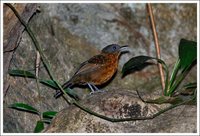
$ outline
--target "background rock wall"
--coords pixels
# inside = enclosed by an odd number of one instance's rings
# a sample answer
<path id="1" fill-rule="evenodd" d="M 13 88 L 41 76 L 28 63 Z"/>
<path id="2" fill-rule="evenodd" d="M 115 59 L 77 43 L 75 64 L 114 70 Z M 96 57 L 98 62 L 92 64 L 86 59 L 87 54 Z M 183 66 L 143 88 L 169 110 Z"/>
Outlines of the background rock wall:
<path id="1" fill-rule="evenodd" d="M 122 45 L 128 44 L 130 48 L 130 53 L 122 55 L 120 59 L 119 71 L 114 80 L 104 89 L 109 91 L 117 87 L 117 90 L 128 90 L 133 91 L 137 89 L 147 95 L 153 92 L 161 93 L 161 87 L 159 73 L 156 66 L 152 66 L 145 69 L 140 72 L 136 72 L 121 79 L 121 69 L 124 63 L 134 56 L 141 55 L 145 55 L 156 56 L 152 33 L 145 4 L 46 4 L 35 4 L 39 8 L 40 12 L 35 13 L 29 22 L 29 25 L 33 31 L 51 65 L 51 67 L 57 80 L 62 83 L 68 80 L 74 73 L 79 64 L 94 55 L 100 52 L 100 50 L 108 44 L 115 43 Z M 7 108 L 8 105 L 17 102 L 23 102 L 31 105 L 41 111 L 52 110 L 59 111 L 69 105 L 62 99 L 54 99 L 53 95 L 55 91 L 40 84 L 40 96 L 37 90 L 35 80 L 16 77 L 10 77 L 5 70 L 4 77 L 4 85 L 9 83 L 6 95 L 4 90 L 4 132 L 14 133 L 23 132 L 33 132 L 38 117 L 29 113 L 22 112 Z M 178 55 L 178 45 L 181 38 L 185 38 L 189 40 L 197 40 L 197 4 L 168 4 L 152 4 L 155 18 L 159 41 L 161 48 L 161 55 L 168 65 L 172 67 Z M 35 48 L 31 40 L 26 31 L 24 31 L 19 39 L 17 50 L 14 50 L 9 67 L 9 69 L 22 69 L 34 72 L 36 55 Z M 42 63 L 39 74 L 42 79 L 50 79 Z M 80 96 L 86 97 L 89 90 L 85 89 L 75 88 L 74 90 L 79 92 Z M 186 80 L 191 81 L 196 80 L 196 67 Z M 191 116 L 195 119 L 191 120 L 194 128 L 190 132 L 196 131 L 195 125 L 195 121 L 196 116 Z M 185 132 L 185 128 L 176 131 L 180 132 Z M 4 21 L 4 31 L 7 24 Z M 24 4 L 16 4 L 21 7 Z M 6 18 L 5 11 L 3 16 Z M 5 36 L 3 41 L 7 40 Z"/>

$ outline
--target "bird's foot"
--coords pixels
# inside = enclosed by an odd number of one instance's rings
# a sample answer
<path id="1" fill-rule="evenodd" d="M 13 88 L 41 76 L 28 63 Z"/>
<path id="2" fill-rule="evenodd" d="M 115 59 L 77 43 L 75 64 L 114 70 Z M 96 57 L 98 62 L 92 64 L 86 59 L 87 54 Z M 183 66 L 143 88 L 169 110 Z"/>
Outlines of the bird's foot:
<path id="1" fill-rule="evenodd" d="M 91 90 L 90 95 L 92 95 L 96 93 L 102 93 L 106 91 L 102 90 L 97 90 L 96 91 L 92 91 Z"/>
<path id="2" fill-rule="evenodd" d="M 87 83 L 90 89 L 91 90 L 90 95 L 97 93 L 101 93 L 106 91 L 102 90 L 101 90 L 97 88 L 94 84 L 91 84 Z"/>

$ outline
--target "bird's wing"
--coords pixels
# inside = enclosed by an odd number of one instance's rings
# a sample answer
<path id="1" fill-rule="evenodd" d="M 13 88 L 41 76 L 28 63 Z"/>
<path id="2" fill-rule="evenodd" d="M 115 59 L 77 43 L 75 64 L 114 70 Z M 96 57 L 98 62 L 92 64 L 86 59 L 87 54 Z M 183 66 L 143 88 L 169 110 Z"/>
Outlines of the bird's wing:
<path id="1" fill-rule="evenodd" d="M 99 66 L 105 63 L 106 59 L 106 57 L 102 55 L 97 55 L 95 56 L 94 56 L 88 60 L 82 63 L 79 68 L 74 75 L 76 75 L 80 73 L 90 72 L 97 69 L 98 67 L 99 69 Z"/>

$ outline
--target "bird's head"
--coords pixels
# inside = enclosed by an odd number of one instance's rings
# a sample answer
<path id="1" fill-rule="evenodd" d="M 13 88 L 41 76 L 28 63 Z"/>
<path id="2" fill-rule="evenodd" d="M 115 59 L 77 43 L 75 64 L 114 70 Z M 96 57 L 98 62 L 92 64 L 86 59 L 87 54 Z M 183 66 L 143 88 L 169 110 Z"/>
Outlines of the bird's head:
<path id="1" fill-rule="evenodd" d="M 128 52 L 128 46 L 127 45 L 123 46 L 119 46 L 118 44 L 113 44 L 109 45 L 105 47 L 102 49 L 102 53 L 119 53 L 119 54 L 123 52 Z"/>

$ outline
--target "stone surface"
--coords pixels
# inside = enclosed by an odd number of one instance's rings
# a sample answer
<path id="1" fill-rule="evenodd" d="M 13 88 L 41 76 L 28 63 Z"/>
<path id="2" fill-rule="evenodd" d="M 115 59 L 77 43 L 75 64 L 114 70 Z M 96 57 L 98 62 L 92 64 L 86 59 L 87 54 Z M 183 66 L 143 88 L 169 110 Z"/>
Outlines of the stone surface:
<path id="1" fill-rule="evenodd" d="M 18 46 L 21 38 L 21 36 L 24 30 L 24 26 L 19 22 L 17 18 L 14 14 L 12 10 L 7 6 L 3 6 L 3 10 L 4 14 L 3 19 L 3 27 L 4 31 L 3 36 L 4 37 L 3 44 L 3 61 L 4 67 L 3 71 L 4 77 L 4 87 L 3 89 L 5 94 L 9 86 L 9 84 L 7 81 L 9 77 L 8 78 L 7 74 L 10 64 L 11 58 L 12 60 L 13 53 Z M 36 11 L 36 4 L 13 4 L 18 12 L 22 17 L 22 19 L 26 22 L 30 21 L 29 20 Z"/>
<path id="2" fill-rule="evenodd" d="M 76 68 L 78 68 L 80 63 L 100 52 L 100 50 L 108 44 L 115 43 L 122 45 L 129 44 L 131 53 L 122 55 L 120 59 L 119 71 L 113 80 L 109 85 L 101 89 L 109 91 L 116 90 L 116 93 L 138 90 L 147 97 L 153 94 L 162 94 L 160 82 L 159 73 L 156 65 L 148 67 L 141 71 L 132 73 L 121 79 L 121 69 L 124 63 L 134 56 L 141 55 L 145 55 L 156 56 L 154 44 L 151 29 L 145 4 L 37 4 L 38 9 L 40 9 L 40 13 L 36 13 L 29 22 L 29 24 L 42 48 L 46 57 L 50 63 L 52 71 L 56 78 L 61 84 L 69 79 L 73 75 Z M 9 105 L 18 102 L 26 103 L 36 108 L 42 112 L 49 110 L 60 111 L 69 107 L 68 103 L 63 98 L 54 99 L 54 90 L 43 85 L 39 84 L 39 92 L 37 89 L 36 80 L 18 77 L 11 77 L 5 71 L 4 76 L 4 87 L 7 82 L 9 87 L 6 94 L 4 94 L 4 127 L 3 125 L 4 132 L 16 133 L 21 132 L 33 132 L 36 122 L 39 118 L 38 116 L 8 108 Z M 155 17 L 162 57 L 171 69 L 178 55 L 178 45 L 181 38 L 185 38 L 189 40 L 197 41 L 197 5 L 193 4 L 152 4 Z M 151 121 L 128 122 L 120 123 L 114 123 L 113 126 L 120 128 L 127 127 L 125 132 L 196 132 L 196 106 L 182 106 L 171 111 Z M 35 48 L 31 40 L 26 31 L 24 31 L 21 36 L 16 49 L 10 59 L 12 60 L 8 68 L 4 63 L 4 70 L 11 69 L 23 69 L 35 73 L 35 65 L 36 53 Z M 86 119 L 90 117 L 90 122 L 94 122 L 92 127 L 87 129 L 81 128 L 83 124 L 80 123 L 80 128 L 79 132 L 121 132 L 124 130 L 112 130 L 105 125 L 100 130 L 96 130 L 98 123 L 102 124 L 108 122 L 86 114 L 72 106 L 69 108 L 78 113 L 74 114 Z M 84 88 L 73 88 L 81 97 L 83 101 L 88 98 L 89 90 Z M 186 78 L 185 82 L 191 82 L 196 81 L 197 72 L 195 66 Z M 41 62 L 39 77 L 43 79 L 50 79 L 42 63 Z M 84 103 L 92 106 L 92 102 L 98 103 L 102 102 L 98 99 L 94 101 Z M 168 118 L 167 114 L 176 116 L 178 112 L 180 116 Z M 75 130 L 62 130 L 64 131 L 75 132 Z M 4 43 L 8 40 L 5 36 Z M 174 123 L 180 126 L 173 126 Z M 133 124 L 137 123 L 137 127 Z M 72 118 L 75 115 L 71 114 Z M 172 124 L 169 124 L 170 120 Z"/>
<path id="3" fill-rule="evenodd" d="M 148 120 L 117 122 L 112 122 L 101 119 L 87 113 L 73 105 L 66 108 L 59 112 L 53 120 L 51 124 L 44 132 L 49 133 L 70 133 L 131 133 L 141 133 L 139 132 L 148 133 L 173 133 L 177 132 L 181 133 L 196 132 L 196 114 L 192 115 L 190 113 L 196 113 L 196 106 L 180 106 L 152 119 Z M 112 88 L 109 92 L 105 92 L 100 94 L 94 94 L 80 103 L 93 111 L 98 113 L 107 117 L 121 119 L 121 118 L 140 117 L 146 117 L 151 116 L 161 110 L 169 106 L 165 104 L 161 105 L 150 104 L 144 103 L 140 100 L 136 94 L 130 91 L 124 90 L 117 90 L 117 88 Z M 152 94 L 151 99 L 152 99 L 156 96 Z"/>

